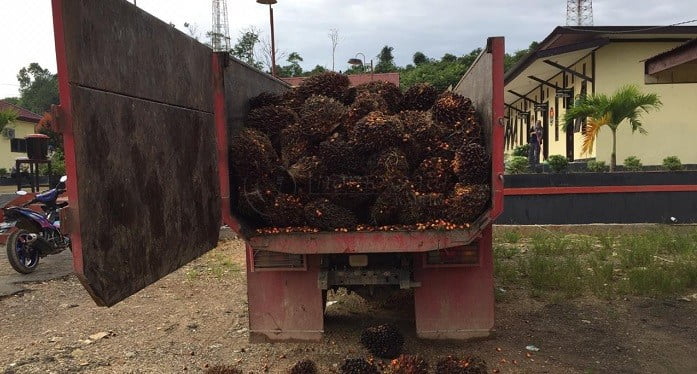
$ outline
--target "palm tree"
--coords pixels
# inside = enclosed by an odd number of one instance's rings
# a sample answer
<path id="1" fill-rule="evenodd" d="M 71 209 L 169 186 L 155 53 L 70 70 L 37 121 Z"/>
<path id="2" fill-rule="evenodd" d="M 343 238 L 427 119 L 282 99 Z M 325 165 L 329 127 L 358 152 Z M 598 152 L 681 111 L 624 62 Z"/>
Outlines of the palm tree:
<path id="1" fill-rule="evenodd" d="M 610 166 L 610 171 L 614 171 L 616 164 L 616 135 L 619 125 L 627 120 L 632 128 L 632 132 L 638 131 L 643 134 L 647 134 L 640 120 L 641 115 L 653 109 L 658 109 L 663 105 L 656 93 L 644 94 L 635 85 L 629 85 L 620 88 L 611 96 L 600 94 L 580 97 L 566 113 L 564 121 L 568 123 L 578 118 L 588 118 L 583 141 L 582 152 L 587 154 L 592 152 L 594 143 L 601 128 L 606 125 L 612 132 L 612 150 Z"/>

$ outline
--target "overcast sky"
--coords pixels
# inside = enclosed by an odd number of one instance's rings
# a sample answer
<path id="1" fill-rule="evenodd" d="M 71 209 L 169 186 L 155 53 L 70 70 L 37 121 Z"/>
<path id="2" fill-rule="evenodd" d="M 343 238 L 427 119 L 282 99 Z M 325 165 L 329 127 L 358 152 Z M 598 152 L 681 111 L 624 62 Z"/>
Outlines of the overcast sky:
<path id="1" fill-rule="evenodd" d="M 288 53 L 296 50 L 304 59 L 304 68 L 311 68 L 318 64 L 331 68 L 331 45 L 327 34 L 330 28 L 339 29 L 340 41 L 336 51 L 336 70 L 346 70 L 346 61 L 360 52 L 373 59 L 383 45 L 393 46 L 397 65 L 407 65 L 415 51 L 421 51 L 430 57 L 439 58 L 445 53 L 461 55 L 483 45 L 487 36 L 505 36 L 507 52 L 527 47 L 531 41 L 543 39 L 554 27 L 565 23 L 566 0 L 526 0 L 524 8 L 519 1 L 503 0 L 470 1 L 464 0 L 279 0 L 274 9 L 276 40 L 279 49 Z M 56 68 L 50 0 L 0 0 L 0 32 L 2 53 L 0 53 L 0 98 L 18 95 L 16 75 L 20 68 L 35 61 L 54 72 Z M 675 0 L 652 1 L 646 0 L 596 0 L 593 5 L 595 25 L 665 25 L 697 18 L 697 1 Z M 157 17 L 182 29 L 185 21 L 195 25 L 203 35 L 211 28 L 211 0 L 137 0 L 138 6 Z M 241 29 L 254 25 L 265 34 L 269 29 L 269 7 L 257 4 L 254 0 L 228 0 L 230 31 L 233 44 Z"/>

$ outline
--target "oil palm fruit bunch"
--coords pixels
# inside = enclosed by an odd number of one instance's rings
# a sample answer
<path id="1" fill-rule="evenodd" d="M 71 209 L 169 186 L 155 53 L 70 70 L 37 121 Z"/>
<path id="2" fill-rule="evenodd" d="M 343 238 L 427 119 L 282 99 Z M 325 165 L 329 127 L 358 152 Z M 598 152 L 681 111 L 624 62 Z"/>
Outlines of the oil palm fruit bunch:
<path id="1" fill-rule="evenodd" d="M 399 357 L 391 361 L 388 367 L 387 373 L 392 374 L 429 374 L 429 366 L 426 360 L 422 357 L 418 355 L 400 355 Z"/>
<path id="2" fill-rule="evenodd" d="M 359 174 L 364 171 L 366 163 L 363 157 L 358 151 L 358 147 L 354 144 L 349 142 L 341 135 L 337 133 L 333 135 L 326 140 L 320 143 L 317 149 L 317 155 L 324 161 L 325 165 L 331 166 L 333 172 L 341 174 L 344 173 Z"/>
<path id="3" fill-rule="evenodd" d="M 345 90 L 341 100 L 341 102 L 348 106 L 352 105 L 352 104 L 355 100 L 357 96 L 357 91 L 355 87 L 350 87 Z"/>
<path id="4" fill-rule="evenodd" d="M 287 171 L 295 187 L 303 189 L 310 188 L 313 181 L 315 181 L 325 175 L 326 171 L 326 165 L 320 157 L 316 156 L 303 156 L 295 163 L 289 167 Z"/>
<path id="5" fill-rule="evenodd" d="M 414 172 L 412 177 L 412 181 L 416 190 L 420 192 L 436 192 L 445 193 L 451 191 L 456 181 L 456 179 L 452 171 L 451 164 L 451 160 L 443 157 L 431 157 L 422 161 L 419 166 Z"/>
<path id="6" fill-rule="evenodd" d="M 226 365 L 216 365 L 206 369 L 205 374 L 242 374 L 244 373 L 240 370 L 232 366 Z"/>
<path id="7" fill-rule="evenodd" d="M 385 150 L 377 154 L 374 161 L 371 162 L 371 175 L 382 187 L 407 179 L 410 168 L 407 158 L 404 152 L 398 148 L 393 147 Z"/>
<path id="8" fill-rule="evenodd" d="M 461 360 L 456 357 L 452 356 L 448 356 L 439 360 L 436 365 L 435 372 L 437 374 L 464 374 L 466 366 L 466 360 Z"/>
<path id="9" fill-rule="evenodd" d="M 391 116 L 377 111 L 370 113 L 357 122 L 353 127 L 349 129 L 349 141 L 355 144 L 360 150 L 368 155 L 386 147 L 395 146 L 402 142 L 403 127 L 397 116 Z"/>
<path id="10" fill-rule="evenodd" d="M 276 150 L 280 149 L 280 134 L 283 129 L 298 122 L 298 118 L 294 111 L 283 106 L 275 105 L 268 105 L 251 110 L 247 116 L 246 123 L 247 127 L 257 129 L 268 136 Z"/>
<path id="11" fill-rule="evenodd" d="M 298 362 L 292 366 L 290 370 L 289 369 L 290 374 L 317 374 L 318 372 L 316 364 L 311 360 L 307 359 Z"/>
<path id="12" fill-rule="evenodd" d="M 258 130 L 250 128 L 244 128 L 233 134 L 229 153 L 233 167 L 238 174 L 246 178 L 256 178 L 270 175 L 276 164 L 278 158 L 271 142 L 267 136 Z"/>
<path id="13" fill-rule="evenodd" d="M 381 226 L 400 223 L 405 224 L 415 223 L 417 218 L 417 214 L 414 203 L 415 199 L 415 195 L 408 181 L 403 181 L 405 182 L 392 184 L 383 190 L 372 205 L 369 214 L 370 223 L 374 225 Z"/>
<path id="14" fill-rule="evenodd" d="M 446 198 L 445 194 L 436 192 L 426 193 L 422 193 L 416 192 L 414 205 L 417 212 L 416 215 L 416 222 L 424 223 L 438 219 L 443 217 L 443 212 L 447 212 Z"/>
<path id="15" fill-rule="evenodd" d="M 390 324 L 384 324 L 380 325 L 369 327 L 362 332 L 360 338 L 361 344 L 372 354 L 377 357 L 391 359 L 395 358 L 401 353 L 405 339 L 396 327 Z"/>
<path id="16" fill-rule="evenodd" d="M 328 199 L 334 203 L 357 212 L 365 208 L 364 204 L 368 203 L 374 199 L 378 192 L 377 183 L 370 178 L 365 176 L 343 175 L 334 174 L 327 177 L 324 182 L 324 192 Z"/>
<path id="17" fill-rule="evenodd" d="M 432 110 L 434 119 L 439 123 L 444 124 L 450 127 L 458 128 L 462 128 L 467 120 L 469 113 L 470 115 L 471 100 L 453 92 L 445 92 L 439 96 L 433 105 Z"/>
<path id="18" fill-rule="evenodd" d="M 472 142 L 462 146 L 455 152 L 455 156 L 452 162 L 452 168 L 460 182 L 477 184 L 482 183 L 486 183 L 490 175 L 490 160 L 489 155 L 486 150 L 482 145 Z"/>
<path id="19" fill-rule="evenodd" d="M 326 138 L 341 124 L 347 112 L 346 106 L 334 99 L 325 96 L 317 95 L 313 95 L 305 101 L 300 110 L 300 125 L 304 135 L 313 141 L 320 141 Z"/>
<path id="20" fill-rule="evenodd" d="M 348 78 L 346 75 L 334 72 L 327 72 L 308 77 L 302 82 L 297 89 L 297 93 L 300 98 L 306 99 L 313 95 L 323 95 L 338 100 L 342 100 L 350 83 Z"/>
<path id="21" fill-rule="evenodd" d="M 471 142 L 477 142 L 483 144 L 482 129 L 480 120 L 478 115 L 474 107 L 470 105 L 467 110 L 466 118 L 461 122 L 461 126 L 457 128 L 464 132 L 467 140 Z"/>
<path id="22" fill-rule="evenodd" d="M 400 111 L 402 102 L 403 96 L 399 88 L 392 83 L 381 81 L 373 81 L 356 86 L 357 93 L 360 94 L 366 92 L 377 94 L 383 97 L 388 107 L 390 114 L 398 113 Z"/>
<path id="23" fill-rule="evenodd" d="M 288 90 L 282 94 L 282 101 L 280 105 L 287 107 L 291 109 L 297 113 L 300 109 L 306 98 L 307 97 L 301 97 L 296 89 Z"/>
<path id="24" fill-rule="evenodd" d="M 292 227 L 303 226 L 305 222 L 304 205 L 300 195 L 281 193 L 275 196 L 273 201 L 267 214 L 267 220 L 271 226 L 278 227 Z"/>
<path id="25" fill-rule="evenodd" d="M 294 124 L 282 130 L 280 139 L 281 157 L 281 161 L 284 166 L 289 167 L 299 161 L 303 157 L 312 155 L 313 151 L 312 143 L 304 134 L 304 129 L 298 124 Z"/>
<path id="26" fill-rule="evenodd" d="M 361 358 L 350 358 L 345 360 L 339 369 L 341 374 L 379 374 L 378 368 L 372 363 L 365 360 Z"/>
<path id="27" fill-rule="evenodd" d="M 238 198 L 236 207 L 241 216 L 246 218 L 255 224 L 268 223 L 268 215 L 274 202 L 277 191 L 272 187 L 270 182 L 266 181 L 258 183 L 254 183 L 248 182 L 238 187 Z"/>
<path id="28" fill-rule="evenodd" d="M 270 92 L 262 92 L 262 93 L 254 97 L 249 100 L 249 104 L 250 110 L 252 110 L 266 106 L 273 105 L 280 105 L 283 101 L 283 95 L 281 94 Z"/>
<path id="29" fill-rule="evenodd" d="M 489 185 L 481 184 L 466 185 L 458 182 L 446 200 L 446 204 L 447 208 L 446 212 L 447 220 L 455 224 L 463 224 L 473 222 L 485 209 L 490 199 L 490 189 Z"/>
<path id="30" fill-rule="evenodd" d="M 435 150 L 437 145 L 441 142 L 445 134 L 445 129 L 435 123 L 432 119 L 430 113 L 421 111 L 407 110 L 399 113 L 398 117 L 402 123 L 404 129 L 403 146 L 406 152 L 412 167 L 417 167 L 420 162 Z"/>
<path id="31" fill-rule="evenodd" d="M 307 204 L 304 208 L 305 217 L 306 221 L 310 226 L 318 228 L 322 230 L 351 229 L 356 226 L 357 220 L 354 214 L 349 210 L 331 202 L 327 198 L 315 200 Z"/>
<path id="32" fill-rule="evenodd" d="M 470 374 L 484 374 L 488 373 L 488 368 L 485 360 L 480 357 L 476 356 L 472 356 L 467 358 L 466 362 L 465 373 Z"/>
<path id="33" fill-rule="evenodd" d="M 402 106 L 404 110 L 415 110 L 424 111 L 428 110 L 432 107 L 439 95 L 438 89 L 427 83 L 421 83 L 412 86 L 404 93 L 403 104 Z"/>
<path id="34" fill-rule="evenodd" d="M 387 104 L 381 95 L 368 92 L 362 92 L 361 94 L 357 95 L 355 99 L 348 109 L 347 121 L 346 122 L 349 128 L 353 126 L 356 122 L 371 112 L 378 111 L 385 113 L 388 111 Z"/>

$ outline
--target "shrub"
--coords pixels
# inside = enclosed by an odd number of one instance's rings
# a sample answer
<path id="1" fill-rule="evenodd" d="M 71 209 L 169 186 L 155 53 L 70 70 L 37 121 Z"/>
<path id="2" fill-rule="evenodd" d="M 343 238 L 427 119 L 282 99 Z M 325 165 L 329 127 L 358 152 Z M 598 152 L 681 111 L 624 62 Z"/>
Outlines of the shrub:
<path id="1" fill-rule="evenodd" d="M 587 169 L 592 172 L 603 172 L 607 171 L 607 166 L 605 162 L 603 161 L 598 161 L 592 160 L 587 163 Z"/>
<path id="2" fill-rule="evenodd" d="M 669 156 L 663 159 L 663 166 L 668 170 L 675 171 L 679 170 L 683 170 L 684 168 L 680 160 L 677 156 Z M 2 169 L 0 169 L 0 174 L 2 174 Z"/>
<path id="3" fill-rule="evenodd" d="M 510 159 L 506 165 L 506 172 L 509 174 L 521 174 L 527 172 L 529 168 L 528 159 L 525 157 L 519 156 L 515 156 Z"/>
<path id="4" fill-rule="evenodd" d="M 517 147 L 513 150 L 512 155 L 515 156 L 528 157 L 529 152 L 530 148 L 530 144 L 525 144 Z"/>
<path id="5" fill-rule="evenodd" d="M 643 166 L 640 160 L 640 159 L 635 156 L 628 156 L 624 161 L 624 166 L 627 171 L 641 171 Z"/>
<path id="6" fill-rule="evenodd" d="M 5 168 L 0 168 L 0 177 L 3 177 L 7 176 L 8 172 L 9 171 Z"/>
<path id="7" fill-rule="evenodd" d="M 553 172 L 558 173 L 565 171 L 568 166 L 568 160 L 565 156 L 559 155 L 552 155 L 550 156 L 549 156 L 547 161 L 549 165 Z"/>

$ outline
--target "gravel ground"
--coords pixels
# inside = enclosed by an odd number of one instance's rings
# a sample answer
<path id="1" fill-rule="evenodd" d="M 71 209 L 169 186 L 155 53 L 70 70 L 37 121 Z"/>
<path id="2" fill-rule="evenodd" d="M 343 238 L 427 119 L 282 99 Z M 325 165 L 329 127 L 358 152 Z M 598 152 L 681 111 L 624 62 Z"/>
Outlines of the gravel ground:
<path id="1" fill-rule="evenodd" d="M 112 308 L 97 308 L 74 276 L 24 285 L 25 291 L 0 299 L 0 338 L 5 349 L 0 350 L 0 369 L 8 373 L 59 373 L 74 372 L 107 373 L 147 373 L 202 372 L 212 365 L 234 365 L 248 373 L 284 373 L 294 362 L 307 358 L 314 360 L 322 373 L 333 373 L 345 358 L 368 355 L 358 343 L 360 332 L 371 324 L 388 321 L 397 325 L 406 335 L 405 351 L 424 355 L 433 366 L 438 358 L 449 354 L 461 356 L 478 355 L 487 361 L 490 372 L 515 373 L 555 373 L 626 372 L 630 373 L 697 372 L 697 302 L 629 298 L 612 302 L 593 299 L 582 299 L 551 304 L 530 298 L 525 290 L 507 289 L 505 298 L 497 304 L 496 330 L 491 338 L 472 342 L 439 342 L 421 341 L 415 338 L 411 311 L 405 307 L 409 297 L 380 306 L 366 302 L 354 295 L 330 295 L 323 341 L 315 344 L 248 344 L 243 244 L 229 239 L 213 251 Z M 539 348 L 539 352 L 528 352 L 525 347 L 532 344 Z M 224 265 L 222 259 L 233 259 Z"/>

